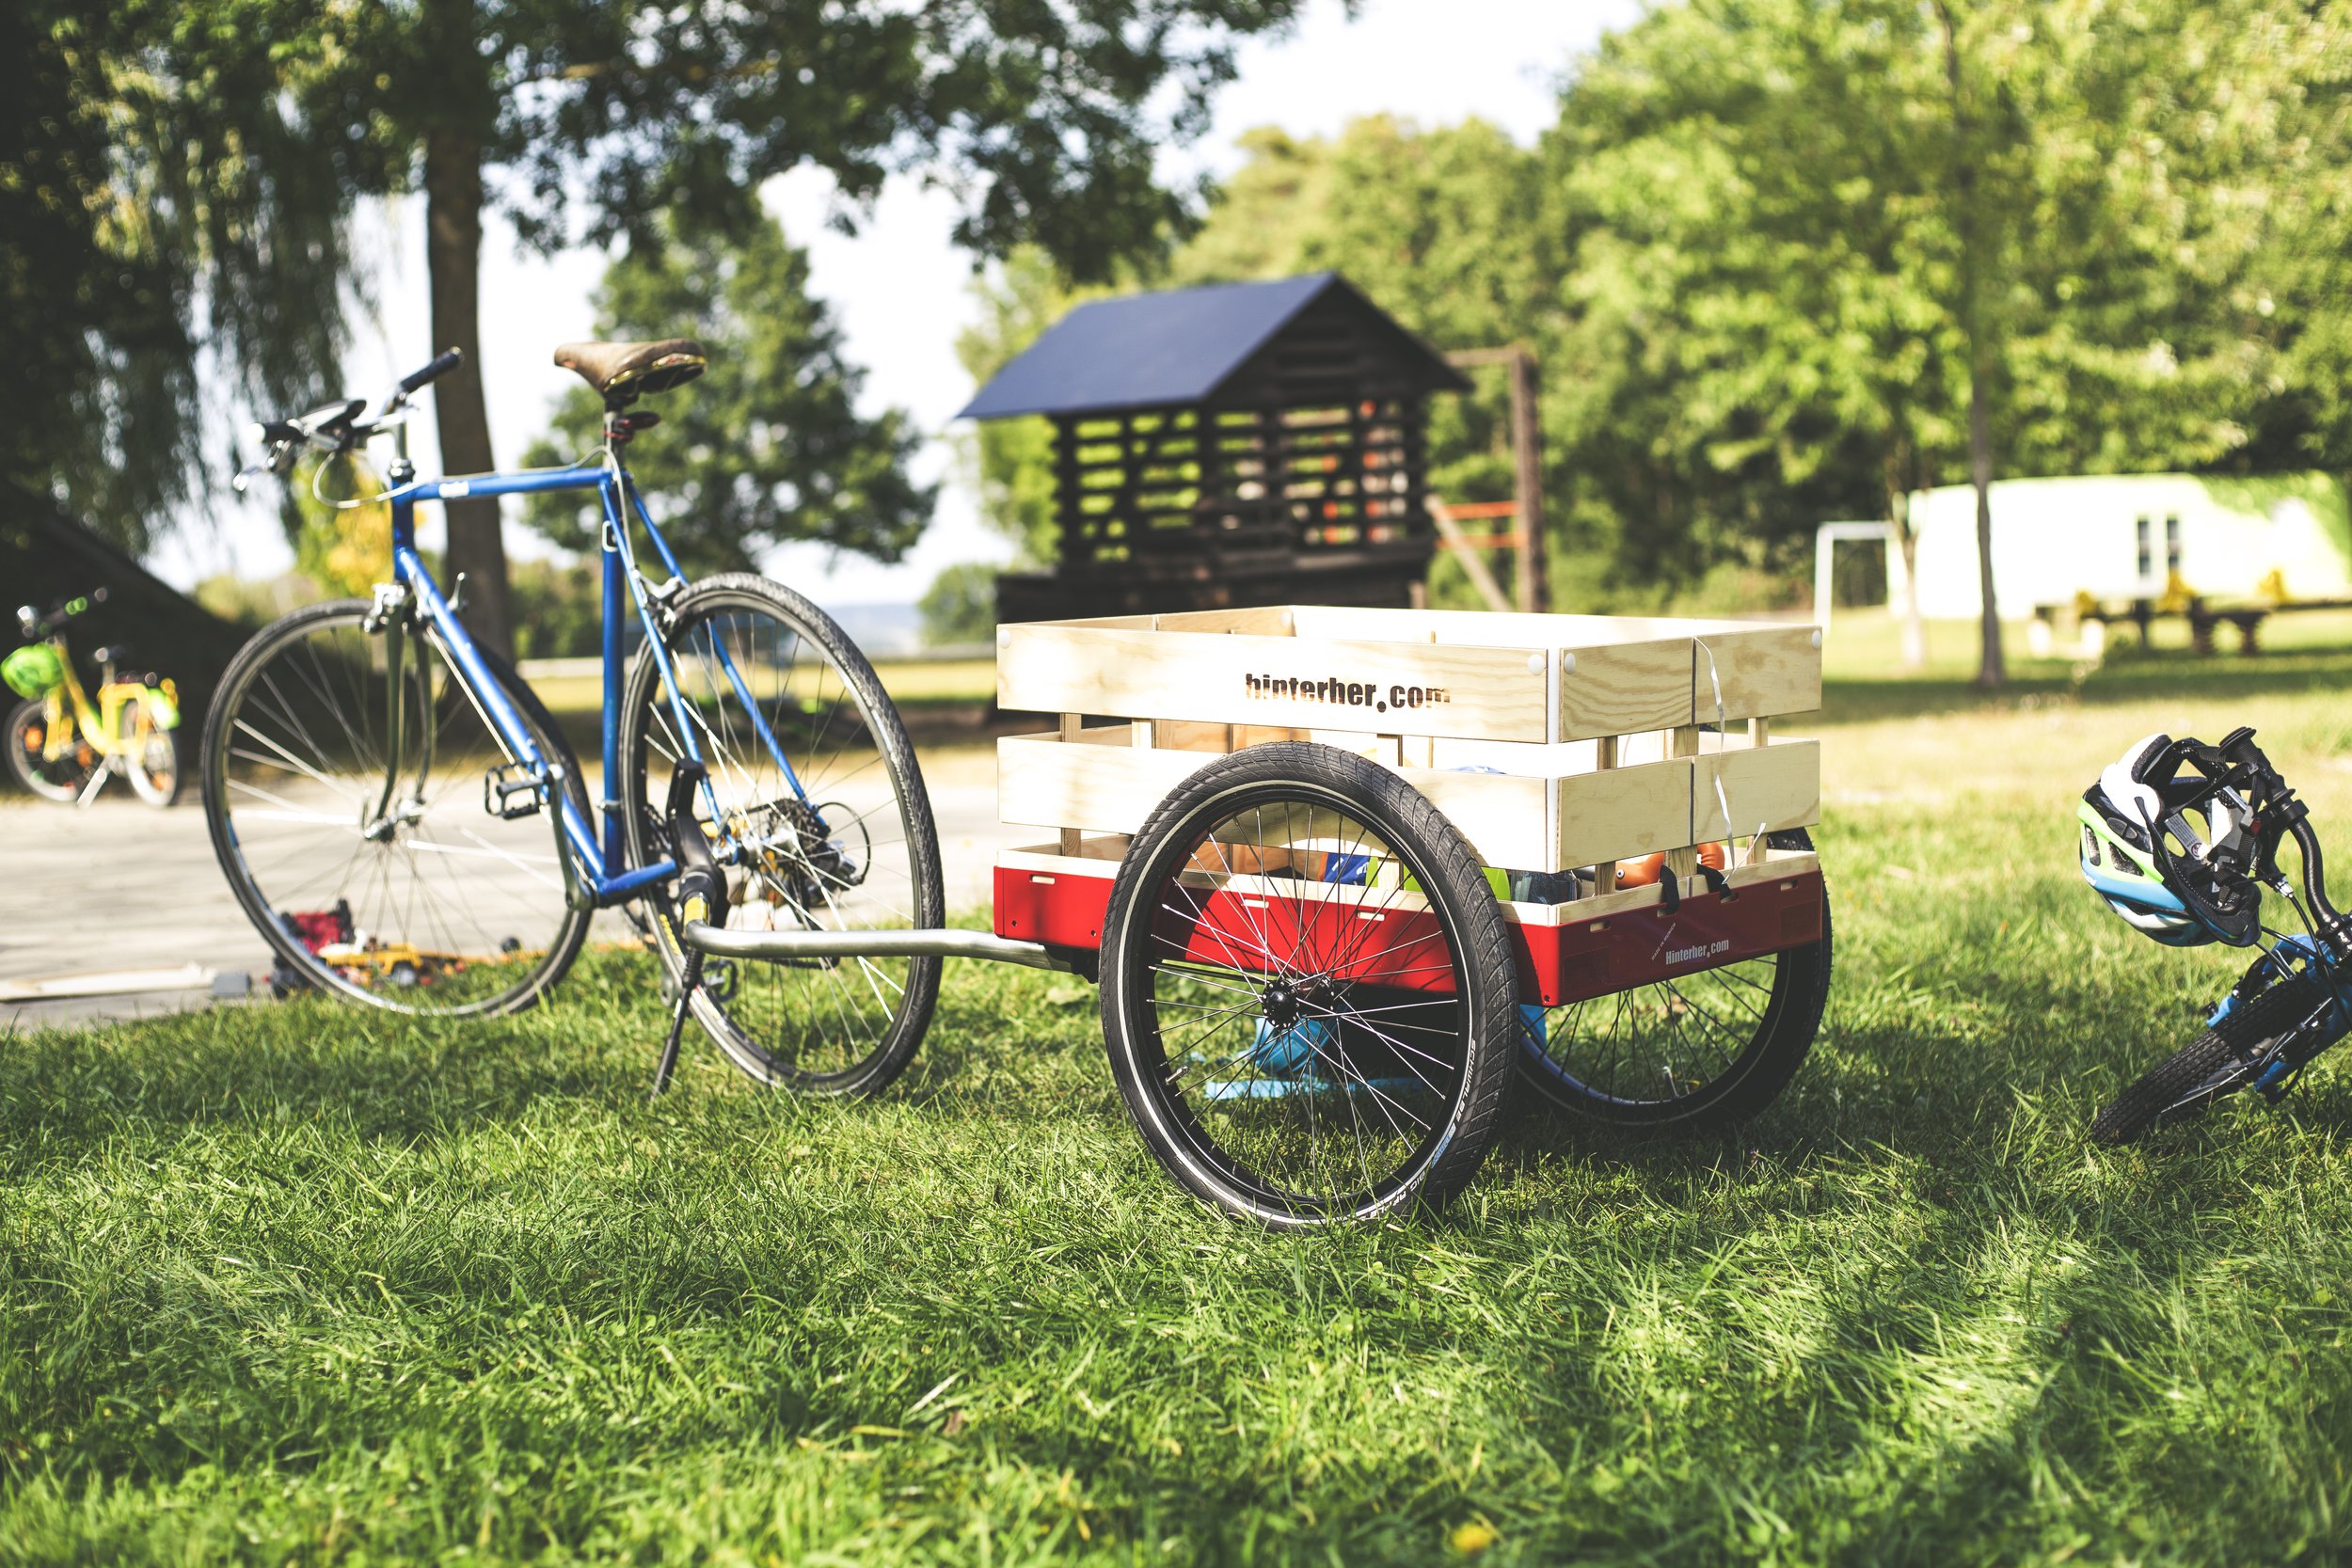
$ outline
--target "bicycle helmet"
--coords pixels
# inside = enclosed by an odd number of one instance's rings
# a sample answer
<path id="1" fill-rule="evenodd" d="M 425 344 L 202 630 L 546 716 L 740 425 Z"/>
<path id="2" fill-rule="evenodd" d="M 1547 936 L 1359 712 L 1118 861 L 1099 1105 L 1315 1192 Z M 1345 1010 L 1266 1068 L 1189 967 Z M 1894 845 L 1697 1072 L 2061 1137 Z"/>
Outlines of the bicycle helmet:
<path id="1" fill-rule="evenodd" d="M 2249 946 L 2260 936 L 2260 889 L 2244 874 L 2251 859 L 2250 811 L 2235 793 L 2203 769 L 2194 752 L 2203 749 L 2159 733 L 2136 743 L 2084 793 L 2079 810 L 2079 866 L 2086 879 L 2131 927 L 2169 946 L 2190 946 L 2219 941 L 2233 946 Z"/>

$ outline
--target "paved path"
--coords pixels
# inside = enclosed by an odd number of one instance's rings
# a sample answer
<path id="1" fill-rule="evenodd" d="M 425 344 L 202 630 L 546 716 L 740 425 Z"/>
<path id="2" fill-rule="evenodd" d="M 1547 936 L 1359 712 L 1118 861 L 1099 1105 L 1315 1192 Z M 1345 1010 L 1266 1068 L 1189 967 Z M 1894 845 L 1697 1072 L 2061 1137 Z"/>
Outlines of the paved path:
<path id="1" fill-rule="evenodd" d="M 238 907 L 215 862 L 192 785 L 177 808 L 158 813 L 112 784 L 87 811 L 0 796 L 0 982 L 99 971 L 170 969 L 191 964 L 228 974 L 267 973 L 269 951 Z M 993 857 L 1000 845 L 1037 838 L 1037 830 L 1004 829 L 996 822 L 993 748 L 957 747 L 924 756 L 924 766 L 940 833 L 950 910 L 964 911 L 987 905 Z M 10 1029 L 144 1015 L 211 1003 L 210 990 L 188 990 L 0 1004 L 0 1037 Z M 591 939 L 620 940 L 627 927 L 609 911 Z"/>

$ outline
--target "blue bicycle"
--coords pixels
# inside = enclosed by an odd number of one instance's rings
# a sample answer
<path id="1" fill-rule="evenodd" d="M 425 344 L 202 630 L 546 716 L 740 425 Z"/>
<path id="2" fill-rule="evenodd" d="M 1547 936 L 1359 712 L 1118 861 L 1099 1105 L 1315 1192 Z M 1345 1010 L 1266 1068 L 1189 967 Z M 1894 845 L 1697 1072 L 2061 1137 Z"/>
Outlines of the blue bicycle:
<path id="1" fill-rule="evenodd" d="M 446 353 L 376 400 L 343 400 L 258 428 L 267 470 L 285 475 L 303 452 L 351 453 L 387 434 L 397 443 L 378 500 L 390 508 L 392 577 L 372 597 L 310 605 L 262 629 L 236 657 L 215 695 L 201 747 L 202 799 L 219 863 L 291 982 L 369 1006 L 415 1014 L 491 1016 L 537 1002 L 577 959 L 598 909 L 620 908 L 677 984 L 690 968 L 674 895 L 681 832 L 707 846 L 724 886 L 724 906 L 707 924 L 739 932 L 934 930 L 945 923 L 939 851 L 925 788 L 900 718 L 866 659 L 832 619 L 802 596 L 756 576 L 731 573 L 690 584 L 630 478 L 623 449 L 657 418 L 632 405 L 700 375 L 707 357 L 697 342 L 567 344 L 555 356 L 604 397 L 603 441 L 594 456 L 554 470 L 419 480 L 406 455 L 404 423 L 414 393 L 461 362 Z M 555 719 L 505 661 L 477 645 L 418 551 L 418 502 L 559 490 L 596 491 L 603 510 L 600 771 L 585 773 Z M 733 1061 L 761 1082 L 820 1093 L 867 1094 L 888 1083 L 914 1054 L 936 1004 L 937 955 L 828 956 L 705 959 L 686 995 L 694 1017 Z M 624 627 L 632 611 L 644 636 L 634 659 L 624 657 Z"/>

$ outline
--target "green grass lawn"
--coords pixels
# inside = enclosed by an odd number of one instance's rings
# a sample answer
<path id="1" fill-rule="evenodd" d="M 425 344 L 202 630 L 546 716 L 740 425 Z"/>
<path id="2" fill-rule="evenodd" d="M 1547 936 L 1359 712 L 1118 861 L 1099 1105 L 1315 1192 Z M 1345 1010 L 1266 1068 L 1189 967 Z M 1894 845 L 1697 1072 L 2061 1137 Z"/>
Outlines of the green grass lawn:
<path id="1" fill-rule="evenodd" d="M 1121 1121 L 1086 987 L 1025 971 L 954 966 L 926 1053 L 881 1102 L 809 1105 L 754 1091 L 702 1048 L 661 1104 L 642 1099 L 661 1020 L 644 959 L 596 957 L 545 1012 L 499 1023 L 419 1028 L 308 1002 L 0 1040 L 0 1561 L 612 1560 L 744 1563 L 1302 1562 L 1911 1562 L 2340 1560 L 2352 1545 L 2352 1080 L 2325 1059 L 2280 1112 L 2241 1104 L 2124 1153 L 2090 1148 L 2083 1131 L 2102 1100 L 2187 1037 L 2232 971 L 2223 957 L 2159 951 L 2102 913 L 2072 868 L 2072 800 L 2098 766 L 2144 731 L 2258 724 L 2342 854 L 2352 854 L 2352 655 L 2304 646 L 2249 661 L 2135 653 L 2094 672 L 2030 667 L 2019 694 L 1989 705 L 1966 689 L 1964 662 L 1899 682 L 1861 624 L 1832 642 L 1822 839 L 1837 919 L 1837 970 L 1825 1036 L 1781 1103 L 1731 1138 L 1631 1142 L 1523 1111 L 1479 1183 L 1448 1214 L 1375 1231 L 1281 1239 L 1226 1224 L 1177 1195 Z"/>

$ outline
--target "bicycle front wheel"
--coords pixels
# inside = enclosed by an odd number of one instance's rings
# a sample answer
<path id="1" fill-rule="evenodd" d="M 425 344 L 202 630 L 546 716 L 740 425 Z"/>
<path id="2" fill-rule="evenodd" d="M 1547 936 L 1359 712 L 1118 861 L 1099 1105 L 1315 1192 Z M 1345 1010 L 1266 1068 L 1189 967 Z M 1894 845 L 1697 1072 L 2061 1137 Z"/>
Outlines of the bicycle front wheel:
<path id="1" fill-rule="evenodd" d="M 213 705 L 202 740 L 201 793 L 215 853 L 241 904 L 278 957 L 302 983 L 353 1001 L 405 1013 L 475 1016 L 506 1012 L 535 1002 L 579 954 L 593 912 L 569 906 L 556 837 L 554 800 L 531 816 L 508 818 L 488 808 L 485 776 L 516 761 L 436 634 L 422 627 L 370 628 L 365 600 L 313 605 L 262 629 L 230 663 Z M 586 812 L 585 785 L 552 720 L 503 665 L 484 656 L 544 756 L 561 765 L 574 803 Z"/>
<path id="2" fill-rule="evenodd" d="M 807 599 L 757 577 L 732 573 L 700 583 L 675 599 L 658 662 L 649 649 L 633 669 L 624 707 L 622 786 L 634 864 L 653 863 L 671 855 L 661 812 L 672 770 L 694 739 L 711 787 L 692 807 L 727 876 L 725 927 L 740 930 L 936 928 L 945 923 L 944 890 L 935 830 L 919 769 L 899 717 L 868 662 L 837 626 Z M 692 1006 L 698 1022 L 742 1071 L 768 1085 L 827 1095 L 869 1094 L 887 1085 L 914 1054 L 937 1001 L 939 958 L 851 958 L 707 961 Z M 671 909 L 654 895 L 656 944 L 675 979 L 684 968 Z M 676 679 L 675 701 L 660 675 L 664 660 Z"/>
<path id="3" fill-rule="evenodd" d="M 2163 1121 L 2182 1121 L 2199 1115 L 2213 1102 L 2251 1084 L 2285 1037 L 2310 1024 L 2332 1000 L 2322 982 L 2305 974 L 2277 980 L 2204 1030 L 2186 1046 L 2133 1083 L 2093 1120 L 2093 1140 L 2111 1146 L 2136 1141 Z"/>

